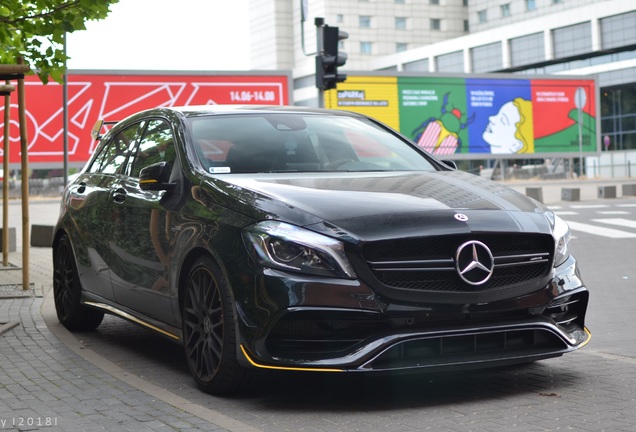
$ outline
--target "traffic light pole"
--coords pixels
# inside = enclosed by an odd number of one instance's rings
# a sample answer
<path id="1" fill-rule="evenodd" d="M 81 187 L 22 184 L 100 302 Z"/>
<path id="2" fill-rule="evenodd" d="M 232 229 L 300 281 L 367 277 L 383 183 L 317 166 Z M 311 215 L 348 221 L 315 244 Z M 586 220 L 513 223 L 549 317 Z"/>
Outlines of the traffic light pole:
<path id="1" fill-rule="evenodd" d="M 322 29 L 324 25 L 324 18 L 320 17 L 316 17 L 314 22 L 316 27 L 316 35 L 317 47 L 316 54 L 317 52 L 317 57 L 323 55 L 324 50 L 324 46 L 323 33 Z M 324 89 L 318 86 L 318 108 L 325 108 L 324 101 Z M 317 68 L 316 73 L 319 74 L 318 68 L 319 68 L 317 59 Z"/>

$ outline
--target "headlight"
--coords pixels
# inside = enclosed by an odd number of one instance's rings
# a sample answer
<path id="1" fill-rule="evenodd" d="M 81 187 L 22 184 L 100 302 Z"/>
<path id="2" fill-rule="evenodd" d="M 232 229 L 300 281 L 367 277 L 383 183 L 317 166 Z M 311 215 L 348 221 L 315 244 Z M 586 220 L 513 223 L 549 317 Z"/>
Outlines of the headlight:
<path id="1" fill-rule="evenodd" d="M 254 259 L 264 266 L 289 271 L 322 276 L 354 279 L 356 275 L 345 254 L 343 244 L 335 239 L 298 227 L 285 223 L 274 221 L 265 221 L 253 225 L 245 229 L 243 236 L 245 243 Z"/>
<path id="2" fill-rule="evenodd" d="M 554 237 L 555 239 L 555 258 L 554 263 L 555 267 L 561 265 L 568 258 L 570 254 L 568 246 L 568 243 L 571 237 L 571 232 L 569 227 L 564 220 L 550 212 L 545 215 L 551 223 Z"/>

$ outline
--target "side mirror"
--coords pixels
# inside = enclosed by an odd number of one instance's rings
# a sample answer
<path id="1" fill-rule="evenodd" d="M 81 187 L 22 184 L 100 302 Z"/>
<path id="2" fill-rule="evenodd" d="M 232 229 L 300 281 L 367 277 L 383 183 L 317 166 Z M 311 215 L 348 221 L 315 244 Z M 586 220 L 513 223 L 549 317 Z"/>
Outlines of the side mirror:
<path id="1" fill-rule="evenodd" d="M 450 168 L 454 170 L 457 170 L 457 166 L 455 162 L 456 161 L 450 160 L 441 160 L 441 162 Z"/>
<path id="2" fill-rule="evenodd" d="M 156 191 L 173 189 L 176 185 L 176 183 L 169 183 L 170 171 L 170 166 L 166 161 L 153 164 L 143 168 L 140 172 L 139 183 L 141 189 L 143 190 Z"/>

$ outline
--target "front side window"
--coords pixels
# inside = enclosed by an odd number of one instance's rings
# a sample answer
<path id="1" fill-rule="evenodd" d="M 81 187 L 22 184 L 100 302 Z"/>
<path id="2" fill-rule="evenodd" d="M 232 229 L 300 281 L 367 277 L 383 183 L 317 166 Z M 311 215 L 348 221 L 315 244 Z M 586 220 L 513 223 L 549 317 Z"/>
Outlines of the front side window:
<path id="1" fill-rule="evenodd" d="M 135 146 L 137 134 L 139 128 L 139 124 L 135 124 L 115 134 L 101 149 L 89 168 L 88 172 L 94 173 L 115 174 L 121 173 L 123 167 L 131 150 Z"/>
<path id="2" fill-rule="evenodd" d="M 175 160 L 176 155 L 172 130 L 169 125 L 165 120 L 157 119 L 149 121 L 131 164 L 130 177 L 139 177 L 140 170 L 143 168 L 159 162 L 168 162 L 171 167 Z"/>

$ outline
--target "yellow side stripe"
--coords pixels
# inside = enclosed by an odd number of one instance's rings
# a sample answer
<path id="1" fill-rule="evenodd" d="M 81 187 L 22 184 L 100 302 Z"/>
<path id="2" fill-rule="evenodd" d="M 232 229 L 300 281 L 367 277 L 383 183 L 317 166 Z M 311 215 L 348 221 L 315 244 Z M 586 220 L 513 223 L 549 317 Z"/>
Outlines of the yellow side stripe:
<path id="1" fill-rule="evenodd" d="M 319 372 L 344 372 L 344 369 L 326 368 L 310 368 L 294 367 L 272 366 L 265 365 L 259 364 L 252 360 L 248 354 L 244 346 L 241 343 L 240 347 L 242 352 L 245 357 L 250 363 L 254 367 L 265 369 L 281 370 L 290 371 L 296 371 Z"/>
<path id="2" fill-rule="evenodd" d="M 146 327 L 152 330 L 162 334 L 176 340 L 180 339 L 179 337 L 162 329 L 144 321 L 137 318 L 125 312 L 111 306 L 105 304 L 94 302 L 88 301 L 84 304 L 106 310 L 112 313 L 131 321 Z"/>

